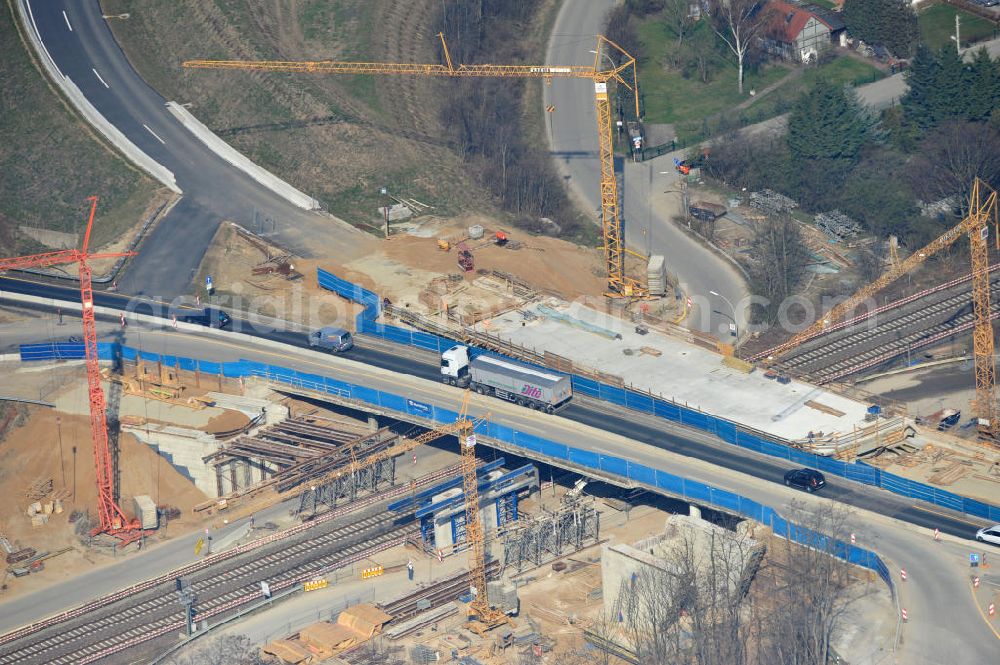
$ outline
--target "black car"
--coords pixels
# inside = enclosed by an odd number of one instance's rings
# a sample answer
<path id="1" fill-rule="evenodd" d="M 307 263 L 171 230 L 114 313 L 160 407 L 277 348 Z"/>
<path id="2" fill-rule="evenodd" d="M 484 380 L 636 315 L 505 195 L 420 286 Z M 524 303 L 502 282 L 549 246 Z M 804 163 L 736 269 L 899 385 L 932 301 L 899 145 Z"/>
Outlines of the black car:
<path id="1" fill-rule="evenodd" d="M 177 320 L 181 322 L 194 323 L 209 327 L 222 329 L 230 325 L 231 321 L 230 317 L 225 311 L 209 307 L 207 307 L 202 310 L 180 310 L 177 315 Z"/>
<path id="2" fill-rule="evenodd" d="M 784 481 L 786 486 L 799 488 L 812 493 L 825 485 L 825 479 L 822 473 L 812 469 L 805 468 L 788 471 L 784 476 Z"/>

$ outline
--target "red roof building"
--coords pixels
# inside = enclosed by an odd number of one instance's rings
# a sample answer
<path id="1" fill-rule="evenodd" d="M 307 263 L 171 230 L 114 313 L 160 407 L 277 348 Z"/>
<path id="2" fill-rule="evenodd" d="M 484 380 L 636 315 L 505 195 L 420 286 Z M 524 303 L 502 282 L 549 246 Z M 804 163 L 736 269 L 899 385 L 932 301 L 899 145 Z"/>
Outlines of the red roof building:
<path id="1" fill-rule="evenodd" d="M 803 8 L 795 6 L 781 0 L 770 0 L 762 11 L 768 13 L 763 19 L 766 23 L 761 43 L 764 50 L 772 55 L 788 60 L 803 62 L 809 62 L 815 60 L 821 52 L 832 45 L 830 27 L 816 16 Z"/>

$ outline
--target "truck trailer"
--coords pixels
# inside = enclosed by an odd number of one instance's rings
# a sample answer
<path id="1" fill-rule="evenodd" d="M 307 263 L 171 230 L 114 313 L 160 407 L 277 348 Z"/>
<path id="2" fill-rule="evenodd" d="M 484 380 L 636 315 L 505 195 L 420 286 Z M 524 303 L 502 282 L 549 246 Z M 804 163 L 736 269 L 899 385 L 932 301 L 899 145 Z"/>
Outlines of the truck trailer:
<path id="1" fill-rule="evenodd" d="M 569 377 L 507 360 L 484 355 L 478 356 L 470 360 L 468 347 L 457 345 L 443 352 L 441 358 L 441 372 L 443 381 L 448 384 L 464 388 L 469 387 L 478 393 L 490 395 L 531 408 L 552 413 L 572 399 L 572 385 Z"/>

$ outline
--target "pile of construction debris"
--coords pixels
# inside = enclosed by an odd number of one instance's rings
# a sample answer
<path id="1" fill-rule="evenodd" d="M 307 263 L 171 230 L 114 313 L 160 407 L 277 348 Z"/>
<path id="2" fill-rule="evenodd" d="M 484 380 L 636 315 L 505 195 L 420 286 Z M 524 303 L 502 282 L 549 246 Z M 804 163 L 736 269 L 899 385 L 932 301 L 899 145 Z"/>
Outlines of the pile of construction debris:
<path id="1" fill-rule="evenodd" d="M 48 523 L 50 515 L 63 513 L 63 501 L 69 497 L 69 492 L 64 489 L 54 491 L 52 478 L 35 479 L 25 491 L 25 495 L 29 502 L 26 513 L 31 521 L 32 527 L 40 527 Z"/>
<path id="2" fill-rule="evenodd" d="M 764 189 L 758 192 L 751 192 L 749 199 L 749 205 L 765 212 L 774 213 L 787 213 L 794 209 L 799 207 L 797 202 L 788 197 L 769 189 Z"/>
<path id="3" fill-rule="evenodd" d="M 858 236 L 862 231 L 862 227 L 854 220 L 838 210 L 819 213 L 815 217 L 815 221 L 819 228 L 831 236 L 842 241 Z"/>

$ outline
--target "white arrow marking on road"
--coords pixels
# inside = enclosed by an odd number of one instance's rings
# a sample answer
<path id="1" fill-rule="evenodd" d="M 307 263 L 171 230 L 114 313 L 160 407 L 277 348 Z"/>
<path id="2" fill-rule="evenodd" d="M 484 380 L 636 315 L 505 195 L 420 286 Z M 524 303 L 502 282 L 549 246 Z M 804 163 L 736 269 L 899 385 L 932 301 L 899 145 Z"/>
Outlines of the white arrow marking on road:
<path id="1" fill-rule="evenodd" d="M 104 86 L 109 89 L 110 87 L 97 71 L 94 67 L 92 70 L 95 75 Z"/>
<path id="2" fill-rule="evenodd" d="M 145 124 L 143 124 L 143 127 L 154 137 L 162 144 L 165 144 L 165 141 L 161 138 L 149 127 Z"/>
<path id="3" fill-rule="evenodd" d="M 74 31 L 71 25 L 65 10 L 63 10 L 62 13 L 63 17 L 70 32 Z"/>

